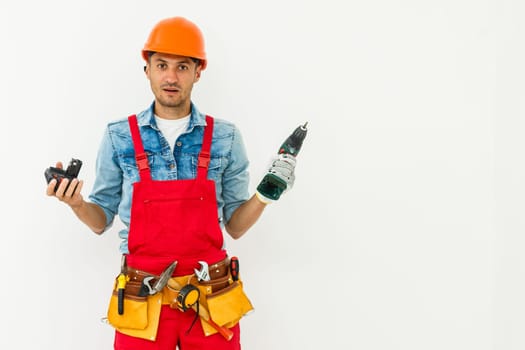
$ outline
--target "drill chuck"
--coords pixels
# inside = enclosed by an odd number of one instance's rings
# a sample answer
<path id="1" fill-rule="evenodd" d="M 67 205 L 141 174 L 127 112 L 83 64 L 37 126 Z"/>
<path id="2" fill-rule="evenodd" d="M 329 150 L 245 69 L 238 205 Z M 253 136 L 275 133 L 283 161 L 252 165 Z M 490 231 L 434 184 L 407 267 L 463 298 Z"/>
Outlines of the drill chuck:
<path id="1" fill-rule="evenodd" d="M 302 144 L 306 136 L 307 132 L 307 127 L 308 122 L 304 123 L 306 124 L 300 126 L 296 128 L 292 134 L 287 138 L 279 150 L 278 154 L 289 154 L 295 156 L 298 154 L 302 146 Z"/>

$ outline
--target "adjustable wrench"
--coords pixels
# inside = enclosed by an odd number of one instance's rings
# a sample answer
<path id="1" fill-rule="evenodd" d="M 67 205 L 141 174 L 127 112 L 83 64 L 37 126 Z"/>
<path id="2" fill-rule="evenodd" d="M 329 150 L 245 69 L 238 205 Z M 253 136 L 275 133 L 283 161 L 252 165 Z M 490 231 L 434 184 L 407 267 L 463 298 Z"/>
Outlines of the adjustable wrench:
<path id="1" fill-rule="evenodd" d="M 201 266 L 200 270 L 194 269 L 195 273 L 195 274 L 200 282 L 203 281 L 209 281 L 210 279 L 208 264 L 204 261 L 199 261 L 199 263 Z"/>

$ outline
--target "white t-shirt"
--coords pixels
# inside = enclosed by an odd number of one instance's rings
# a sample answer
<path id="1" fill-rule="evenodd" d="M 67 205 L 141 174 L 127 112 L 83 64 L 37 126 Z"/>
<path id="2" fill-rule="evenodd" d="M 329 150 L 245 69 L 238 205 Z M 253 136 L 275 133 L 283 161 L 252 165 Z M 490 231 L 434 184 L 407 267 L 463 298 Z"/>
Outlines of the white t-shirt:
<path id="1" fill-rule="evenodd" d="M 176 139 L 184 132 L 186 131 L 189 124 L 190 118 L 190 114 L 185 117 L 178 119 L 173 120 L 161 118 L 155 115 L 155 119 L 158 127 L 168 142 L 173 153 L 173 151 Z"/>

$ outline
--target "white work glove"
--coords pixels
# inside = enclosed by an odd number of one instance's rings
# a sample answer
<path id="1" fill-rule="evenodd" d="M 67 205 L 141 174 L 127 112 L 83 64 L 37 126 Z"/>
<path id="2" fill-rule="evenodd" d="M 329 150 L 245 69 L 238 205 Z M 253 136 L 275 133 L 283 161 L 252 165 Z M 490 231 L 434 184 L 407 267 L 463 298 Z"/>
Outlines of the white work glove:
<path id="1" fill-rule="evenodd" d="M 296 164 L 296 159 L 294 156 L 287 154 L 279 154 L 274 157 L 268 170 L 260 185 L 257 188 L 256 195 L 259 200 L 266 204 L 271 203 L 280 198 L 280 195 L 286 192 L 293 187 L 295 176 L 294 172 Z M 264 189 L 268 189 L 268 187 L 263 185 L 268 175 L 274 178 L 276 177 L 278 182 L 280 183 L 280 188 L 272 193 L 265 193 Z M 281 188 L 284 186 L 284 190 Z"/>

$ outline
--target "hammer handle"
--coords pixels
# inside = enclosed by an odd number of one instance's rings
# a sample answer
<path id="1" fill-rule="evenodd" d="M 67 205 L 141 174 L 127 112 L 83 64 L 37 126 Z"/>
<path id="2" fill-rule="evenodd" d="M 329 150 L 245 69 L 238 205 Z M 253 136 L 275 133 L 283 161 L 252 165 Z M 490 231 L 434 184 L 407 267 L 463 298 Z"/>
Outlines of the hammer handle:
<path id="1" fill-rule="evenodd" d="M 210 324 L 213 328 L 227 340 L 229 341 L 233 338 L 234 334 L 229 328 L 216 324 L 211 318 L 206 319 L 205 317 L 204 320 Z M 202 308 L 202 306 L 199 306 L 199 312 Z M 196 310 L 196 306 L 193 306 L 194 310 Z M 200 311 L 199 314 L 201 315 Z"/>

